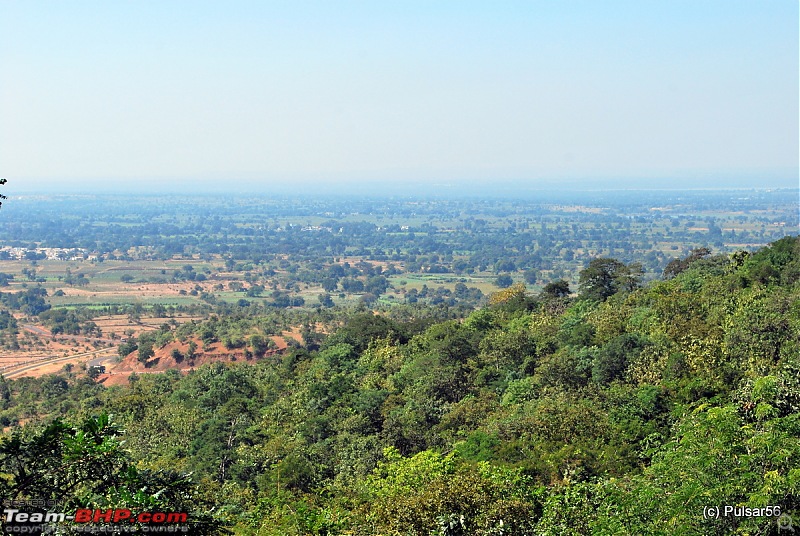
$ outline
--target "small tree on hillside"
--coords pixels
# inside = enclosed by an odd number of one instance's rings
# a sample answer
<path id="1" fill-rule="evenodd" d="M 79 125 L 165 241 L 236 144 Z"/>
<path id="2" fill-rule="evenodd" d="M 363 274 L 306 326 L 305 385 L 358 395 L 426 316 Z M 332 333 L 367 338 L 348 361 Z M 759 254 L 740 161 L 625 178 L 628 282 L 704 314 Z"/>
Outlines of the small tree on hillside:
<path id="1" fill-rule="evenodd" d="M 557 281 L 551 282 L 544 286 L 540 295 L 542 298 L 549 299 L 569 297 L 570 292 L 569 283 L 565 280 L 562 279 Z"/>
<path id="2" fill-rule="evenodd" d="M 150 340 L 140 343 L 138 350 L 138 361 L 144 363 L 148 361 L 154 354 L 153 344 Z"/>
<path id="3" fill-rule="evenodd" d="M 643 274 L 642 266 L 637 263 L 626 265 L 617 259 L 609 258 L 598 258 L 592 260 L 587 267 L 580 272 L 579 279 L 580 297 L 586 299 L 604 301 L 621 290 L 632 291 L 640 286 Z"/>

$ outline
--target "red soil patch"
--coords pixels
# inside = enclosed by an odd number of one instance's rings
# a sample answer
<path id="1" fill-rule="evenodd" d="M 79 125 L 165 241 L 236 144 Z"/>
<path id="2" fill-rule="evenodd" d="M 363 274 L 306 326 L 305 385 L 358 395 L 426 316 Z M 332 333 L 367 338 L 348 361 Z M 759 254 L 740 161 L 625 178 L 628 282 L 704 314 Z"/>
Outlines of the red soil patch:
<path id="1" fill-rule="evenodd" d="M 268 350 L 263 357 L 257 358 L 252 356 L 248 358 L 245 352 L 246 348 L 226 349 L 222 343 L 216 342 L 203 349 L 203 343 L 198 339 L 190 339 L 185 342 L 173 341 L 161 348 L 155 350 L 154 356 L 145 363 L 138 361 L 138 352 L 134 351 L 113 367 L 109 367 L 106 373 L 99 376 L 97 380 L 107 386 L 116 385 L 127 385 L 131 374 L 155 374 L 174 369 L 186 373 L 203 365 L 216 362 L 235 362 L 239 361 L 252 362 L 273 357 L 284 352 L 289 346 L 283 336 L 293 339 L 302 344 L 302 338 L 298 330 L 284 331 L 282 336 L 270 336 L 276 347 Z M 182 355 L 188 354 L 189 340 L 194 340 L 196 345 L 195 356 L 191 359 L 184 357 L 178 363 L 172 355 L 173 351 L 177 349 Z"/>

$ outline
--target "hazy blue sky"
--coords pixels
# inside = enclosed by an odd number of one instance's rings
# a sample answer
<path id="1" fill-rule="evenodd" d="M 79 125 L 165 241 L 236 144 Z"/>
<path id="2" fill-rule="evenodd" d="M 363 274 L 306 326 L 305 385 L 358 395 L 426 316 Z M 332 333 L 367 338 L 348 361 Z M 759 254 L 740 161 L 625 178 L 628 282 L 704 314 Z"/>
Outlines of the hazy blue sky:
<path id="1" fill-rule="evenodd" d="M 406 182 L 459 185 L 513 181 L 526 185 L 585 184 L 664 185 L 674 176 L 687 186 L 798 185 L 798 0 L 729 0 L 457 2 L 334 2 L 70 1 L 0 0 L 0 175 L 10 179 L 6 191 L 60 185 L 61 189 L 136 183 L 172 185 L 189 180 L 241 188 L 275 184 L 348 183 L 395 185 Z"/>

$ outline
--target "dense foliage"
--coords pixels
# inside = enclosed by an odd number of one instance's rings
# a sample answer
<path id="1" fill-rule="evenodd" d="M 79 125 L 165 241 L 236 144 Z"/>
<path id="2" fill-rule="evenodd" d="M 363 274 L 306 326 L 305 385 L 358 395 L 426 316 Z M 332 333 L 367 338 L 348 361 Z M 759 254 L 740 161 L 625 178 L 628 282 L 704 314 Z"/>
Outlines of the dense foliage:
<path id="1" fill-rule="evenodd" d="M 319 348 L 291 348 L 281 356 L 247 363 L 212 364 L 182 377 L 177 371 L 136 376 L 130 387 L 102 388 L 76 376 L 0 382 L 0 401 L 6 422 L 44 416 L 43 401 L 77 422 L 104 410 L 124 429 L 124 453 L 142 474 L 192 473 L 196 488 L 215 501 L 218 519 L 231 524 L 240 534 L 477 534 L 778 534 L 777 516 L 706 518 L 704 506 L 780 507 L 785 514 L 800 512 L 800 238 L 786 237 L 752 254 L 714 255 L 698 250 L 670 268 L 664 279 L 642 286 L 640 267 L 604 257 L 585 266 L 577 296 L 561 280 L 532 296 L 519 282 L 493 295 L 488 305 L 459 320 L 376 315 L 369 311 L 353 312 L 339 328 L 315 341 Z M 191 327 L 194 333 L 253 344 L 241 325 L 218 318 Z M 20 441 L 15 435 L 1 444 L 6 451 Z M 1 473 L 12 473 L 5 460 Z"/>

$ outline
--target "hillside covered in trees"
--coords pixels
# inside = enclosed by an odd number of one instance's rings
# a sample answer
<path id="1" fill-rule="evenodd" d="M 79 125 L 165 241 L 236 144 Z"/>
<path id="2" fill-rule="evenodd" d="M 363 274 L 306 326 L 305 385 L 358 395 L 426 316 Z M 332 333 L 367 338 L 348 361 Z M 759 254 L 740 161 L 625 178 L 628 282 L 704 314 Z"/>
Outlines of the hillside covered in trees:
<path id="1" fill-rule="evenodd" d="M 0 382 L 0 419 L 12 426 L 0 445 L 0 493 L 3 497 L 53 499 L 65 504 L 102 507 L 148 504 L 189 508 L 199 521 L 197 532 L 271 535 L 316 534 L 450 535 L 687 534 L 778 534 L 780 516 L 800 513 L 800 239 L 788 236 L 760 250 L 715 256 L 702 249 L 669 264 L 661 279 L 641 286 L 641 267 L 608 258 L 594 259 L 583 268 L 577 290 L 564 281 L 551 283 L 533 295 L 520 283 L 493 294 L 487 305 L 461 318 L 381 314 L 355 309 L 337 329 L 271 359 L 207 365 L 183 376 L 176 371 L 136 376 L 128 387 L 106 388 L 76 374 Z M 70 470 L 88 461 L 107 464 L 113 482 Z M 758 515 L 709 517 L 707 507 L 752 507 Z M 215 318 L 195 327 L 198 332 L 224 329 L 224 319 Z M 68 486 L 47 467 L 71 474 L 77 484 Z M 25 476 L 39 470 L 38 487 Z"/>

